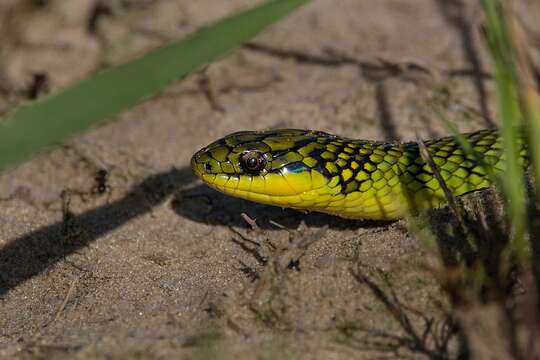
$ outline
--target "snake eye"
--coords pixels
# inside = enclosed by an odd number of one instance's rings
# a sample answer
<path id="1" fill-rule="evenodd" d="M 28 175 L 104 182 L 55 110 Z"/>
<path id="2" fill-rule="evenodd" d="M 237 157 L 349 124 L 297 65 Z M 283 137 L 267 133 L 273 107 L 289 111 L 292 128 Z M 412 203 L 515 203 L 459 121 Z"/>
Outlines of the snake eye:
<path id="1" fill-rule="evenodd" d="M 248 151 L 240 156 L 240 164 L 244 171 L 251 173 L 257 173 L 264 169 L 266 165 L 266 160 L 263 153 L 256 151 Z"/>

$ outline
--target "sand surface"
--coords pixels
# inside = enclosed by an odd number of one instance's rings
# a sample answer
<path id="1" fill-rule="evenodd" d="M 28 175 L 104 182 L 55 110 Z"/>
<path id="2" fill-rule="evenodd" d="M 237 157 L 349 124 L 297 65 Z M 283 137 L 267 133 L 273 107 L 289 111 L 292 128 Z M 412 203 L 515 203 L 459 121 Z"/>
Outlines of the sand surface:
<path id="1" fill-rule="evenodd" d="M 316 0 L 259 36 L 247 46 L 166 89 L 162 94 L 118 116 L 115 120 L 37 158 L 0 177 L 0 358 L 45 359 L 142 359 L 181 358 L 204 359 L 323 359 L 428 358 L 437 355 L 454 357 L 458 339 L 448 326 L 448 304 L 434 278 L 425 268 L 426 251 L 404 221 L 388 223 L 350 221 L 319 214 L 304 214 L 226 197 L 202 185 L 191 173 L 188 160 L 197 149 L 218 138 L 237 130 L 292 127 L 316 129 L 356 138 L 387 140 L 414 140 L 417 133 L 425 139 L 447 134 L 432 108 L 438 108 L 464 132 L 495 125 L 495 97 L 489 64 L 479 33 L 481 14 L 476 1 L 428 0 Z M 36 7 L 30 1 L 4 0 L 0 3 L 0 109 L 3 113 L 28 97 L 37 77 L 46 76 L 44 91 L 55 91 L 107 66 L 118 64 L 260 1 L 236 0 L 151 0 L 109 1 L 108 11 L 99 10 L 94 0 L 49 0 Z M 540 47 L 540 2 L 522 0 L 520 14 L 534 47 Z M 382 300 L 381 293 L 395 304 L 403 304 L 412 328 L 403 327 Z M 109 172 L 104 193 L 99 191 L 97 175 L 101 168 Z M 244 212 L 260 226 L 254 229 L 241 216 Z"/>

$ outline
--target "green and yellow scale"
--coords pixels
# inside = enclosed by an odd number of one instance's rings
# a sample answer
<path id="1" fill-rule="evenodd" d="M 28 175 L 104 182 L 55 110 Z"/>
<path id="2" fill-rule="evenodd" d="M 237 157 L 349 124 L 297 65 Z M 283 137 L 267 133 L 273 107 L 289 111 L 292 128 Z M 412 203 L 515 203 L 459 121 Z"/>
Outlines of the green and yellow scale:
<path id="1" fill-rule="evenodd" d="M 383 220 L 402 218 L 409 210 L 417 211 L 435 207 L 445 202 L 444 192 L 434 175 L 432 167 L 424 161 L 417 143 L 390 143 L 348 139 L 318 131 L 287 129 L 258 132 L 239 132 L 231 134 L 203 148 L 194 155 L 191 162 L 193 171 L 210 187 L 229 195 L 267 204 L 303 210 L 324 212 L 346 218 Z M 483 130 L 463 135 L 477 154 L 467 155 L 452 136 L 425 142 L 426 148 L 450 191 L 457 196 L 488 187 L 491 181 L 486 172 L 487 165 L 497 172 L 503 171 L 503 153 L 501 140 L 496 130 Z M 526 163 L 526 152 L 524 148 L 521 153 L 521 162 Z M 479 164 L 478 154 L 483 158 Z"/>

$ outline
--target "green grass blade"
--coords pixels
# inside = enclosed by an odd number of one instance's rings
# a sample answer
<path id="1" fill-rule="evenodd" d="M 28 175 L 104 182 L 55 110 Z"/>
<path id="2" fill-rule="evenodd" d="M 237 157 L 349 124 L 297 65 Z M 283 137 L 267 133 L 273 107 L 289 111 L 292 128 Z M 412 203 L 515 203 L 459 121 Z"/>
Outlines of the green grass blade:
<path id="1" fill-rule="evenodd" d="M 114 115 L 157 93 L 166 86 L 204 65 L 221 57 L 231 50 L 239 46 L 273 23 L 290 13 L 309 0 L 274 0 L 252 9 L 227 18 L 194 34 L 189 37 L 153 51 L 128 63 L 101 72 L 57 94 L 20 107 L 0 121 L 0 172 L 5 170 L 29 158 L 34 154 L 62 141 L 90 127 L 104 122 Z"/>
<path id="2" fill-rule="evenodd" d="M 530 55 L 527 44 L 527 37 L 522 26 L 517 20 L 514 13 L 507 14 L 506 21 L 511 44 L 515 55 L 515 64 L 520 102 L 523 115 L 524 128 L 526 129 L 526 137 L 534 178 L 534 193 L 536 200 L 529 203 L 528 223 L 531 247 L 533 257 L 531 262 L 536 284 L 537 299 L 539 298 L 540 290 L 540 235 L 537 230 L 540 228 L 539 209 L 538 204 L 540 204 L 540 144 L 537 139 L 540 139 L 540 97 L 538 84 L 531 55 Z M 531 336 L 530 341 L 534 341 L 534 331 L 531 331 Z"/>
<path id="3" fill-rule="evenodd" d="M 501 120 L 501 133 L 505 154 L 505 174 L 503 185 L 508 207 L 512 229 L 512 251 L 521 261 L 527 257 L 527 247 L 524 235 L 527 223 L 524 180 L 524 172 L 519 160 L 520 156 L 521 140 L 520 132 L 521 122 L 521 115 L 518 102 L 517 81 L 512 55 L 513 50 L 510 44 L 504 16 L 503 4 L 497 0 L 484 0 L 483 2 L 486 13 L 486 28 L 487 40 L 494 69 L 494 74 L 497 91 L 497 100 L 499 116 Z"/>
<path id="4" fill-rule="evenodd" d="M 498 111 L 501 122 L 501 132 L 506 160 L 504 165 L 505 173 L 503 180 L 503 185 L 512 231 L 512 240 L 510 252 L 514 254 L 520 262 L 527 259 L 528 255 L 527 246 L 525 235 L 527 224 L 527 213 L 525 195 L 524 170 L 520 160 L 520 153 L 522 145 L 521 128 L 521 113 L 518 100 L 518 84 L 513 55 L 514 51 L 511 45 L 504 13 L 504 4 L 499 0 L 483 0 L 483 5 L 486 16 L 486 38 L 494 70 L 494 75 L 496 86 Z"/>

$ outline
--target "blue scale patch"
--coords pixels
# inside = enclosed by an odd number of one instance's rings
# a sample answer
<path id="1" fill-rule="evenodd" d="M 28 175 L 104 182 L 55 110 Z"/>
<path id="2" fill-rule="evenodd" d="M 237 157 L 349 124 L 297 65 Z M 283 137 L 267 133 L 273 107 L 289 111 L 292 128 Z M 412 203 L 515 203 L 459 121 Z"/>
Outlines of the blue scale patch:
<path id="1" fill-rule="evenodd" d="M 310 170 L 311 169 L 304 164 L 305 163 L 299 162 L 295 162 L 286 166 L 284 169 L 285 170 L 292 173 L 299 173 Z"/>

